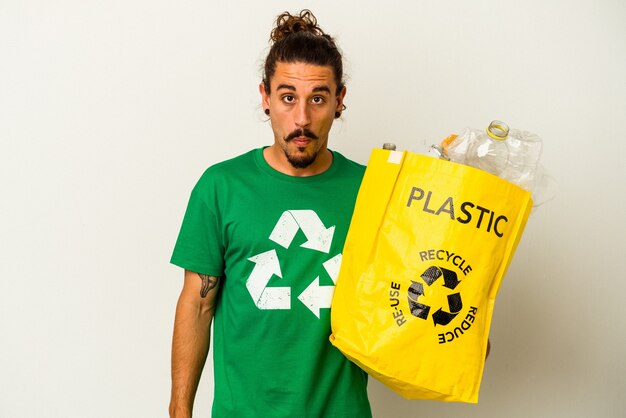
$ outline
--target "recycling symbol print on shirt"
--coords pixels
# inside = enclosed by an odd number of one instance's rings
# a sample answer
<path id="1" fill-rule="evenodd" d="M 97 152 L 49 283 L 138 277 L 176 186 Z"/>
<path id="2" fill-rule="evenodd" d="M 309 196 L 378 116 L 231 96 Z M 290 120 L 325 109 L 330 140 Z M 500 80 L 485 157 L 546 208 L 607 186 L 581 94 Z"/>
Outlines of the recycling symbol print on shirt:
<path id="1" fill-rule="evenodd" d="M 300 229 L 308 240 L 299 246 L 312 251 L 328 254 L 332 243 L 335 227 L 326 228 L 316 212 L 312 210 L 289 210 L 282 213 L 271 233 L 269 239 L 284 248 L 289 249 L 297 233 Z M 287 286 L 267 287 L 270 281 L 274 275 L 282 279 L 282 274 L 277 251 L 273 249 L 253 256 L 247 259 L 255 264 L 246 282 L 246 286 L 256 306 L 262 310 L 291 310 L 291 288 Z M 321 309 L 330 307 L 341 263 L 342 254 L 339 253 L 328 258 L 322 265 L 333 282 L 333 286 L 320 286 L 319 276 L 315 277 L 302 293 L 298 296 L 298 300 L 305 306 L 319 319 Z"/>

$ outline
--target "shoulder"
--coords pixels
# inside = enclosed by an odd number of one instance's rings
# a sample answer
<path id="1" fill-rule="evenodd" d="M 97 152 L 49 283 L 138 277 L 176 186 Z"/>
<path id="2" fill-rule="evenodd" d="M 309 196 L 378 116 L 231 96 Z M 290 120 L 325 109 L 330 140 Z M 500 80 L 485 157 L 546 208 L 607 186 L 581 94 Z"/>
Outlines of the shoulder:
<path id="1" fill-rule="evenodd" d="M 220 175 L 231 172 L 234 170 L 249 169 L 253 167 L 255 162 L 255 155 L 261 151 L 257 148 L 235 157 L 222 161 L 211 166 L 205 170 L 203 176 Z"/>
<path id="2" fill-rule="evenodd" d="M 229 177 L 232 173 L 237 173 L 243 171 L 254 169 L 255 165 L 255 154 L 260 152 L 258 148 L 252 150 L 240 155 L 217 163 L 208 167 L 201 176 L 199 182 L 206 182 L 212 179 L 221 179 L 225 177 Z"/>
<path id="3" fill-rule="evenodd" d="M 243 154 L 220 162 L 210 166 L 203 172 L 196 184 L 193 191 L 195 193 L 205 193 L 214 190 L 226 182 L 228 182 L 236 176 L 245 175 L 256 168 L 255 157 L 255 153 L 261 152 L 258 149 L 254 149 Z"/>
<path id="4" fill-rule="evenodd" d="M 363 176 L 366 166 L 354 161 L 347 158 L 340 153 L 336 151 L 332 151 L 333 155 L 334 161 L 340 171 L 359 176 Z"/>

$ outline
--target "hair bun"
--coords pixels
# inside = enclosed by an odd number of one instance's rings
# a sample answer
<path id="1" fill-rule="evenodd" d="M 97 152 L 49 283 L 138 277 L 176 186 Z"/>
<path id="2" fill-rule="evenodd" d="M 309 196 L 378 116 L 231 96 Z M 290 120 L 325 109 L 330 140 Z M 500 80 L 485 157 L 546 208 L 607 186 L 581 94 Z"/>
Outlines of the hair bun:
<path id="1" fill-rule="evenodd" d="M 270 39 L 273 43 L 279 41 L 294 33 L 301 32 L 308 32 L 317 35 L 323 36 L 325 35 L 321 28 L 317 25 L 317 20 L 311 11 L 307 9 L 303 9 L 298 15 L 292 15 L 288 12 L 284 12 L 277 17 L 276 26 L 271 32 Z"/>

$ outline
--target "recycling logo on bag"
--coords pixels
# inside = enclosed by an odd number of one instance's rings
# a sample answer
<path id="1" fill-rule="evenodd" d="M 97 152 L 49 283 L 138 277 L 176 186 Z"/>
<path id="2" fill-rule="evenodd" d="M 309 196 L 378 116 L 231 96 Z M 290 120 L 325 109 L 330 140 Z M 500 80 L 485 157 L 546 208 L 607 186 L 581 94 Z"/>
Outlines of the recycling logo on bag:
<path id="1" fill-rule="evenodd" d="M 400 299 L 401 291 L 405 289 L 403 284 L 391 281 L 389 291 L 389 298 L 392 317 L 397 327 L 401 327 L 411 320 L 424 321 L 424 325 L 431 322 L 434 332 L 433 336 L 439 344 L 443 344 L 453 342 L 470 330 L 477 316 L 478 308 L 471 305 L 465 308 L 459 288 L 460 281 L 456 271 L 437 265 L 425 267 L 420 277 L 411 280 L 411 284 L 406 289 L 406 299 L 410 316 L 402 307 Z M 465 266 L 460 256 L 453 264 L 464 274 L 471 272 L 471 267 Z M 453 259 L 454 253 L 442 250 L 438 252 L 432 251 L 434 260 L 436 254 L 448 254 L 448 259 Z"/>
<path id="2" fill-rule="evenodd" d="M 335 226 L 326 228 L 314 210 L 290 210 L 283 212 L 269 236 L 269 240 L 288 250 L 300 229 L 308 240 L 299 246 L 314 252 L 329 254 L 334 234 Z M 291 310 L 291 288 L 287 286 L 268 287 L 270 280 L 275 276 L 282 279 L 281 265 L 277 251 L 273 249 L 247 258 L 255 264 L 246 282 L 246 286 L 255 305 L 262 310 Z M 341 263 L 342 254 L 338 253 L 321 264 L 333 282 L 333 286 L 320 286 L 319 276 L 315 277 L 306 288 L 297 298 L 305 306 L 319 319 L 321 309 L 329 309 L 330 307 Z"/>
<path id="3" fill-rule="evenodd" d="M 446 268 L 435 266 L 430 266 L 420 276 L 423 282 L 413 281 L 408 290 L 408 301 L 411 314 L 416 317 L 426 320 L 431 312 L 431 306 L 418 302 L 419 297 L 424 295 L 424 283 L 430 288 L 437 284 L 450 291 L 454 290 L 460 282 L 455 272 Z M 440 307 L 431 315 L 435 326 L 440 325 L 447 325 L 456 317 L 463 307 L 462 300 L 460 292 L 447 294 L 447 307 Z"/>

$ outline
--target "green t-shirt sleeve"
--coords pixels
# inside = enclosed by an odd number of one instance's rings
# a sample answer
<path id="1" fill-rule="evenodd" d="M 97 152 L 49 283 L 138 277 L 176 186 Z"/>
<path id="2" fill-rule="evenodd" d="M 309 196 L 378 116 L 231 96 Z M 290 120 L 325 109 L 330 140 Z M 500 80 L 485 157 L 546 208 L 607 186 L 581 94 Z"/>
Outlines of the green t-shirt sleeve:
<path id="1" fill-rule="evenodd" d="M 195 186 L 191 194 L 183 221 L 170 262 L 175 265 L 191 271 L 218 277 L 223 275 L 224 263 L 224 247 L 215 197 L 217 193 L 215 187 L 217 183 L 207 170 Z"/>

